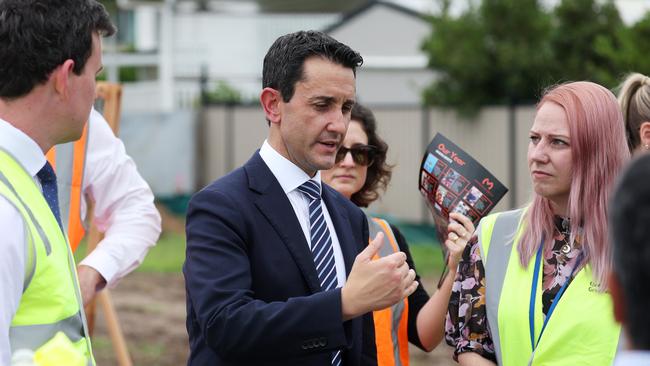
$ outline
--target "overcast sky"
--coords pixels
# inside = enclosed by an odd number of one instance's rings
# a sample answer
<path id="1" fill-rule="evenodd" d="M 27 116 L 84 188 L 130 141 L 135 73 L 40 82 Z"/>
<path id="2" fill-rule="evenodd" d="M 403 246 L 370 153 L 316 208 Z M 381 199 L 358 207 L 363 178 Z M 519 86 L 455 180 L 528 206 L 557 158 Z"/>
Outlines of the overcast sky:
<path id="1" fill-rule="evenodd" d="M 628 24 L 632 24 L 644 15 L 650 8 L 650 0 L 615 0 L 620 12 L 622 19 Z M 438 1 L 434 0 L 387 0 L 389 1 L 412 8 L 421 12 L 434 12 L 438 10 Z M 466 6 L 468 0 L 452 0 L 452 13 L 457 14 L 461 12 Z M 552 7 L 560 1 L 558 0 L 542 0 L 550 7 Z"/>

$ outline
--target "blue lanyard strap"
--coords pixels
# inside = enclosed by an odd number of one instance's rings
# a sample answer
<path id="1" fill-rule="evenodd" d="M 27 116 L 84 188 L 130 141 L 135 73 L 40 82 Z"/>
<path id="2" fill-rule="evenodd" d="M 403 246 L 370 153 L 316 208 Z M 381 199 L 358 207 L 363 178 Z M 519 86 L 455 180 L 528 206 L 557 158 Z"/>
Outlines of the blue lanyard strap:
<path id="1" fill-rule="evenodd" d="M 583 253 L 580 254 L 572 270 L 571 274 L 555 296 L 544 321 L 538 340 L 535 343 L 535 311 L 536 295 L 540 269 L 544 240 L 542 239 L 537 252 L 534 271 L 531 288 L 529 311 L 529 324 L 531 344 L 533 351 L 535 350 L 553 312 L 559 301 L 572 279 L 576 269 L 580 267 L 583 257 Z"/>

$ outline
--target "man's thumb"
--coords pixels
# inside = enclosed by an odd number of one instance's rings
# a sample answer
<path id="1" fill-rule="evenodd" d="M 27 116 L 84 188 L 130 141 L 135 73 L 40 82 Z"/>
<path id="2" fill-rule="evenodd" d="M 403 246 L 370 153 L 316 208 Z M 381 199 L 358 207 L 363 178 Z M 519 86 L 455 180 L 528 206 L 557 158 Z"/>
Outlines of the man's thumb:
<path id="1" fill-rule="evenodd" d="M 378 252 L 382 246 L 384 242 L 384 234 L 380 231 L 375 237 L 369 244 L 359 255 L 363 259 L 371 260 Z"/>

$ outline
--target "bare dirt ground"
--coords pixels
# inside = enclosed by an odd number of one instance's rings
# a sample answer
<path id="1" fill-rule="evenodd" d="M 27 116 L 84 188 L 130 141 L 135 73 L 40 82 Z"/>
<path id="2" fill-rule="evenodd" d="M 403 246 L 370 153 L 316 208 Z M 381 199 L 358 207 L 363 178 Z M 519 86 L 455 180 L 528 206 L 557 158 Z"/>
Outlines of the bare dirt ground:
<path id="1" fill-rule="evenodd" d="M 185 295 L 182 274 L 172 274 L 132 273 L 121 281 L 117 288 L 111 291 L 111 297 L 116 308 L 119 319 L 134 365 L 150 365 L 171 366 L 186 365 L 188 346 L 187 334 L 185 328 Z M 101 312 L 98 306 L 98 315 L 93 343 L 95 357 L 98 365 L 117 365 L 114 354 Z"/>
<path id="2" fill-rule="evenodd" d="M 181 274 L 167 274 L 133 273 L 123 280 L 115 290 L 111 291 L 111 297 L 117 310 L 121 326 L 125 335 L 134 365 L 178 366 L 187 364 L 188 342 L 185 327 L 185 298 L 183 278 Z M 93 343 L 97 364 L 101 366 L 117 364 L 101 312 L 98 306 L 98 315 Z M 446 345 L 442 345 L 428 355 L 416 348 L 411 348 L 411 366 L 439 365 L 444 366 L 456 365 L 451 359 L 451 350 Z"/>

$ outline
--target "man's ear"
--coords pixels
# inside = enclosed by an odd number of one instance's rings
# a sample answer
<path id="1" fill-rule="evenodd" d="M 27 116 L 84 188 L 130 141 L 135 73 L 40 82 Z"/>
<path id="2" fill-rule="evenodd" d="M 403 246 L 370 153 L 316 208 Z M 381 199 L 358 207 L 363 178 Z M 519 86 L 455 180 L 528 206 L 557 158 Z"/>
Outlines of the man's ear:
<path id="1" fill-rule="evenodd" d="M 54 70 L 50 76 L 50 79 L 53 84 L 55 91 L 64 98 L 66 98 L 69 96 L 70 86 L 70 78 L 73 74 L 74 65 L 74 61 L 68 58 L 66 61 Z"/>
<path id="2" fill-rule="evenodd" d="M 616 275 L 613 271 L 610 271 L 608 278 L 609 288 L 609 292 L 613 302 L 613 309 L 615 320 L 620 323 L 624 325 L 626 319 L 625 306 L 625 301 L 622 287 Z"/>
<path id="3" fill-rule="evenodd" d="M 650 150 L 650 121 L 646 121 L 641 123 L 639 133 L 640 138 L 641 148 L 645 150 Z"/>
<path id="4" fill-rule="evenodd" d="M 279 91 L 269 87 L 265 87 L 262 91 L 260 95 L 260 101 L 265 113 L 266 119 L 271 123 L 280 123 L 282 114 L 281 112 L 280 105 L 282 101 L 282 97 Z"/>

